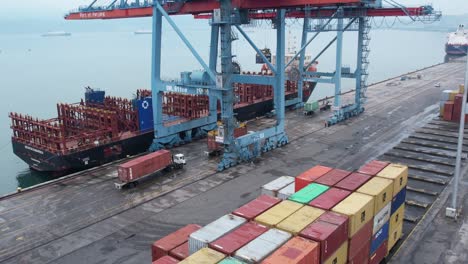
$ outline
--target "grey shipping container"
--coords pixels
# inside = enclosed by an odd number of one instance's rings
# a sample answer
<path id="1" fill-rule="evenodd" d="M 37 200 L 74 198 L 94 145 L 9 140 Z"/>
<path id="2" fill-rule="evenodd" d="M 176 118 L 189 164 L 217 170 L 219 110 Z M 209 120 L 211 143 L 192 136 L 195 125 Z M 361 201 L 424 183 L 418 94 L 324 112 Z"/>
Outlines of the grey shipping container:
<path id="1" fill-rule="evenodd" d="M 273 252 L 280 247 L 290 239 L 292 235 L 284 231 L 273 228 L 266 232 L 249 243 L 243 247 L 236 251 L 234 257 L 238 259 L 247 263 L 256 263 L 260 262 Z"/>
<path id="2" fill-rule="evenodd" d="M 287 200 L 289 197 L 290 196 L 295 193 L 295 184 L 294 182 L 281 189 L 278 193 L 277 199 L 278 198 L 283 200 Z"/>
<path id="3" fill-rule="evenodd" d="M 247 221 L 244 218 L 230 214 L 223 216 L 212 222 L 208 224 L 204 227 L 191 234 L 188 241 L 189 245 L 189 251 L 190 255 L 205 247 L 208 247 L 208 244 L 235 229 Z"/>
<path id="4" fill-rule="evenodd" d="M 262 189 L 261 193 L 264 194 L 275 197 L 277 197 L 279 191 L 290 184 L 294 182 L 294 177 L 288 176 L 282 176 L 262 186 Z"/>

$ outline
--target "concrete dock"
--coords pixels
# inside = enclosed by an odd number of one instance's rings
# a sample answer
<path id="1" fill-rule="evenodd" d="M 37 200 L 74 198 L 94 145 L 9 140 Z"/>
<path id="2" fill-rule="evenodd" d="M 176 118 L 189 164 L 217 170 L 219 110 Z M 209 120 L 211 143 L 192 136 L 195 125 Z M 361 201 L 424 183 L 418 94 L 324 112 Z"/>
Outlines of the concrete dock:
<path id="1" fill-rule="evenodd" d="M 146 179 L 135 188 L 120 191 L 115 189 L 116 165 L 105 166 L 19 194 L 0 199 L 0 263 L 151 263 L 150 245 L 154 241 L 188 223 L 206 224 L 258 196 L 261 186 L 279 176 L 286 175 L 294 176 L 318 163 L 347 170 L 356 169 L 371 159 L 377 158 L 410 164 L 410 177 L 405 226 L 405 238 L 422 223 L 435 207 L 438 197 L 443 197 L 445 188 L 450 182 L 454 167 L 454 124 L 437 120 L 440 92 L 446 89 L 456 89 L 464 79 L 465 62 L 454 61 L 435 66 L 410 74 L 415 76 L 419 73 L 423 78 L 401 81 L 399 77 L 376 84 L 368 88 L 368 102 L 364 114 L 336 126 L 325 128 L 323 122 L 329 113 L 305 117 L 300 110 L 287 112 L 287 132 L 291 141 L 289 145 L 265 154 L 256 163 L 244 164 L 216 174 L 217 159 L 204 156 L 206 148 L 204 140 L 181 146 L 173 151 L 186 154 L 188 165 L 183 170 Z M 273 120 L 262 118 L 249 123 L 249 129 L 269 125 Z M 429 258 L 423 262 L 413 258 L 397 263 L 442 263 Z M 439 88 L 434 87 L 437 82 L 441 84 Z M 400 251 L 394 255 L 400 257 Z"/>

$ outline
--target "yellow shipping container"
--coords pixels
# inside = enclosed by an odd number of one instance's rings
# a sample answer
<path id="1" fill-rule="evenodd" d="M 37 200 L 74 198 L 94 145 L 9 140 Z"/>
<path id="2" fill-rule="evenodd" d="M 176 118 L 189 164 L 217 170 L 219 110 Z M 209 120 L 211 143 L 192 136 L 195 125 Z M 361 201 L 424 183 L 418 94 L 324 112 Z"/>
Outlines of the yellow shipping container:
<path id="1" fill-rule="evenodd" d="M 349 230 L 348 234 L 350 238 L 363 226 L 369 221 L 372 220 L 374 213 L 374 200 L 372 196 L 367 195 L 359 193 L 353 193 L 347 197 L 333 208 L 332 207 L 332 211 L 343 214 L 349 216 Z"/>
<path id="2" fill-rule="evenodd" d="M 389 228 L 390 232 L 398 226 L 398 225 L 403 223 L 404 217 L 405 204 L 403 204 L 391 215 L 390 219 Z"/>
<path id="3" fill-rule="evenodd" d="M 357 192 L 369 195 L 374 197 L 374 213 L 379 212 L 383 208 L 390 202 L 392 201 L 393 195 L 393 181 L 391 180 L 379 177 L 374 177 L 371 179 L 357 190 Z"/>
<path id="4" fill-rule="evenodd" d="M 459 87 L 459 93 L 462 94 L 464 93 L 464 87 L 465 89 L 464 84 L 460 84 Z"/>
<path id="5" fill-rule="evenodd" d="M 408 178 L 408 167 L 404 165 L 398 164 L 390 164 L 385 168 L 377 174 L 377 176 L 393 180 L 393 195 L 396 195 L 405 186 L 406 186 Z"/>
<path id="6" fill-rule="evenodd" d="M 290 233 L 296 235 L 314 221 L 321 215 L 325 212 L 324 210 L 308 206 L 305 206 L 300 209 L 285 219 L 276 226 L 277 228 Z"/>
<path id="7" fill-rule="evenodd" d="M 202 249 L 191 255 L 184 260 L 178 263 L 183 264 L 201 264 L 199 263 L 208 264 L 214 264 L 219 262 L 225 258 L 225 255 L 212 249 L 208 248 L 202 248 Z"/>
<path id="8" fill-rule="evenodd" d="M 388 244 L 387 252 L 391 252 L 390 251 L 398 241 L 401 238 L 403 229 L 403 222 L 401 222 L 394 228 L 396 229 L 392 230 L 390 229 L 389 233 Z"/>
<path id="9" fill-rule="evenodd" d="M 442 117 L 443 117 L 444 111 L 444 109 L 445 105 L 441 103 L 439 109 L 439 116 Z"/>
<path id="10" fill-rule="evenodd" d="M 348 249 L 348 241 L 346 241 L 336 250 L 334 254 L 327 259 L 327 260 L 322 263 L 326 264 L 343 264 L 347 263 Z"/>
<path id="11" fill-rule="evenodd" d="M 455 100 L 455 96 L 457 95 L 459 91 L 457 90 L 451 90 L 450 94 L 449 95 L 449 101 L 453 101 Z"/>
<path id="12" fill-rule="evenodd" d="M 305 205 L 290 201 L 285 200 L 255 218 L 255 221 L 259 223 L 269 227 L 273 227 L 285 219 L 289 216 L 303 207 Z"/>

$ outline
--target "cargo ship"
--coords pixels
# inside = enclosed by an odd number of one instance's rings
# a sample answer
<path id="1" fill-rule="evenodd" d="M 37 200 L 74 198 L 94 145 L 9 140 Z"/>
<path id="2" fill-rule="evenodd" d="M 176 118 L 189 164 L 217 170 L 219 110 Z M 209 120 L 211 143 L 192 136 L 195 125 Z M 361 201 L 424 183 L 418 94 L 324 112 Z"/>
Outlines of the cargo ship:
<path id="1" fill-rule="evenodd" d="M 450 55 L 466 55 L 468 52 L 468 32 L 465 30 L 464 25 L 459 25 L 459 26 L 456 32 L 453 32 L 448 34 L 448 39 L 445 48 L 447 54 Z"/>
<path id="2" fill-rule="evenodd" d="M 68 104 L 57 104 L 58 117 L 50 119 L 39 119 L 26 114 L 10 113 L 11 123 L 13 152 L 34 170 L 61 175 L 93 167 L 131 155 L 135 155 L 147 151 L 153 141 L 153 113 L 151 91 L 147 90 L 138 90 L 135 98 L 129 99 L 106 96 L 104 91 L 93 89 L 87 86 L 84 99 L 80 103 Z M 243 121 L 264 115 L 273 109 L 273 90 L 271 86 L 251 84 L 234 84 L 234 88 L 237 99 L 234 109 L 237 119 Z M 170 92 L 164 94 L 163 102 L 163 121 L 168 126 L 174 123 L 197 118 L 208 115 L 208 97 L 204 95 L 190 95 Z M 297 98 L 297 83 L 293 81 L 285 81 L 286 100 Z M 303 87 L 303 100 L 307 101 L 316 84 L 307 81 Z M 314 65 L 310 70 L 316 70 Z"/>

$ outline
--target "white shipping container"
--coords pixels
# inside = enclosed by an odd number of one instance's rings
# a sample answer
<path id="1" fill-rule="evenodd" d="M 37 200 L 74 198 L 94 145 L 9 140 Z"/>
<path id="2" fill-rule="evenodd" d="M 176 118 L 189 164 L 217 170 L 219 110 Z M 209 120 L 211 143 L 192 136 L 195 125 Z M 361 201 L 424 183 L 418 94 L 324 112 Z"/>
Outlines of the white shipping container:
<path id="1" fill-rule="evenodd" d="M 279 191 L 278 194 L 277 198 L 279 198 L 283 200 L 287 200 L 291 195 L 295 193 L 295 183 L 293 182 Z"/>
<path id="2" fill-rule="evenodd" d="M 294 182 L 295 178 L 290 176 L 282 176 L 262 186 L 262 190 L 261 193 L 264 194 L 275 197 L 278 197 L 278 192 L 285 187 Z"/>
<path id="3" fill-rule="evenodd" d="M 453 91 L 450 90 L 444 90 L 441 94 L 440 102 L 441 101 L 448 101 L 450 97 L 450 93 Z"/>
<path id="4" fill-rule="evenodd" d="M 373 230 L 373 234 L 374 234 L 383 227 L 384 224 L 389 221 L 390 217 L 391 209 L 391 203 L 388 203 L 385 207 L 380 210 L 374 217 Z"/>
<path id="5" fill-rule="evenodd" d="M 204 227 L 191 234 L 188 241 L 189 243 L 189 251 L 190 255 L 205 247 L 208 247 L 208 244 L 235 229 L 246 222 L 244 218 L 230 214 L 227 214 L 208 224 Z"/>
<path id="6" fill-rule="evenodd" d="M 290 239 L 292 235 L 284 231 L 283 231 L 274 228 L 269 230 L 249 243 L 243 247 L 236 251 L 234 257 L 246 263 L 256 263 L 260 262 L 264 259 L 274 251 L 280 247 Z"/>

